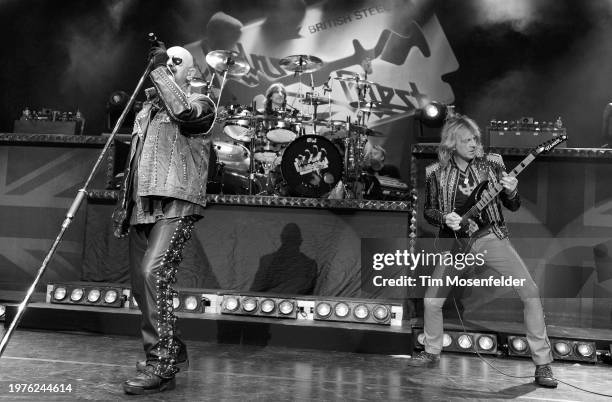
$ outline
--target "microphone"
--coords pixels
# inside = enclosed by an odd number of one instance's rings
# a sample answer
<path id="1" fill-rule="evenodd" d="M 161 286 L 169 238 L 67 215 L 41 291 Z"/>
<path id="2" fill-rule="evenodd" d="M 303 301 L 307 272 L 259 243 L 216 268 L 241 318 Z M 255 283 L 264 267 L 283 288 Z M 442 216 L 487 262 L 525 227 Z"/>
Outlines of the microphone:
<path id="1" fill-rule="evenodd" d="M 156 35 L 152 32 L 149 32 L 147 36 L 148 41 L 152 44 L 155 44 L 158 40 Z"/>

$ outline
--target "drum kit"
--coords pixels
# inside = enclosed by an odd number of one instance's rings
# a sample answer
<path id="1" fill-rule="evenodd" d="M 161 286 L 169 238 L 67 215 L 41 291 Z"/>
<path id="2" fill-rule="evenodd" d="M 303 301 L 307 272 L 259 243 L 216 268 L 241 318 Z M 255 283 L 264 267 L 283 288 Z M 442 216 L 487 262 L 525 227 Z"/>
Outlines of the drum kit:
<path id="1" fill-rule="evenodd" d="M 375 84 L 355 74 L 349 77 L 339 77 L 334 79 L 354 82 L 359 93 L 357 109 L 357 124 L 331 118 L 331 89 L 327 82 L 323 85 L 327 96 L 319 97 L 313 92 L 297 98 L 302 105 L 312 107 L 313 113 L 307 114 L 296 108 L 288 106 L 267 114 L 255 105 L 231 105 L 219 108 L 217 99 L 217 122 L 223 125 L 223 131 L 232 141 L 214 141 L 211 156 L 208 189 L 209 193 L 311 197 L 315 198 L 326 197 L 342 180 L 343 192 L 346 197 L 358 197 L 350 184 L 357 181 L 364 168 L 364 149 L 369 137 L 383 135 L 366 127 L 365 121 L 370 112 L 377 110 L 377 105 L 364 99 L 369 86 Z M 241 77 L 249 72 L 250 67 L 247 61 L 236 52 L 227 50 L 215 50 L 206 55 L 207 64 L 222 75 L 219 99 L 228 76 Z M 316 71 L 324 65 L 321 59 L 310 55 L 291 55 L 280 60 L 279 65 L 286 71 L 294 72 L 296 77 Z M 317 106 L 329 106 L 329 119 L 317 119 Z"/>

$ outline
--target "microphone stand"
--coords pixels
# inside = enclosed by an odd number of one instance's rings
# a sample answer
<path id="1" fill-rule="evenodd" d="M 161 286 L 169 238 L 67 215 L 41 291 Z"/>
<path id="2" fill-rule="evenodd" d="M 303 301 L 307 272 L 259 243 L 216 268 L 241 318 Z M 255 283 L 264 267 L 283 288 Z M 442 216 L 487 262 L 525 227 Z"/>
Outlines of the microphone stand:
<path id="1" fill-rule="evenodd" d="M 72 222 L 82 202 L 87 197 L 87 190 L 105 155 L 113 142 L 115 135 L 123 123 L 129 111 L 132 107 L 135 101 L 137 95 L 140 91 L 153 65 L 153 60 L 150 60 L 137 85 L 122 113 L 118 119 L 107 141 L 83 186 L 78 192 L 69 209 L 62 224 L 61 229 L 43 261 L 37 273 L 33 282 L 29 288 L 24 299 L 18 307 L 17 313 L 3 337 L 0 343 L 0 356 L 1 358 L 15 329 L 19 324 L 23 316 L 37 285 L 46 269 L 62 239 L 65 232 Z"/>

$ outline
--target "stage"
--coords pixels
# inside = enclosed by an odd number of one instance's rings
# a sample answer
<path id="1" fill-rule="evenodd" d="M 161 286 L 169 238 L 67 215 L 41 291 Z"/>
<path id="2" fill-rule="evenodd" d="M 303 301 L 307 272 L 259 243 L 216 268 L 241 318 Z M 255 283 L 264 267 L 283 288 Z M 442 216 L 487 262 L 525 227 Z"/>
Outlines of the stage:
<path id="1" fill-rule="evenodd" d="M 554 391 L 533 386 L 531 378 L 517 379 L 502 376 L 473 355 L 443 354 L 439 369 L 419 369 L 406 366 L 404 357 L 396 356 L 239 345 L 189 341 L 190 367 L 177 375 L 177 389 L 146 397 L 147 401 L 258 400 L 264 401 L 305 400 L 505 400 L 596 401 L 608 399 L 580 392 L 562 384 Z M 134 362 L 142 357 L 141 343 L 136 337 L 100 335 L 85 333 L 17 330 L 2 360 L 0 397 L 5 400 L 124 400 L 145 399 L 124 395 L 120 383 L 135 373 Z M 603 393 L 609 393 L 612 383 L 608 366 L 584 364 L 553 363 L 556 378 Z M 71 385 L 72 393 L 57 394 L 9 393 L 10 383 L 48 383 Z M 486 358 L 500 369 L 512 375 L 533 375 L 534 368 L 529 359 Z"/>

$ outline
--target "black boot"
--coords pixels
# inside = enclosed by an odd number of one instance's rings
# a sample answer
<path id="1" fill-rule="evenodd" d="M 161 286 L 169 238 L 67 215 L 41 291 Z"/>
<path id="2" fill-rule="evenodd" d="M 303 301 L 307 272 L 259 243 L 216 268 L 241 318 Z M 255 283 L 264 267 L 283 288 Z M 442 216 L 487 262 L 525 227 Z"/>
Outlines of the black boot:
<path id="1" fill-rule="evenodd" d="M 405 362 L 410 366 L 431 368 L 438 367 L 440 363 L 440 354 L 433 354 L 423 351 L 413 356 Z"/>
<path id="2" fill-rule="evenodd" d="M 165 378 L 155 374 L 152 366 L 148 365 L 144 370 L 138 373 L 135 377 L 128 380 L 123 383 L 123 388 L 125 393 L 135 395 L 156 393 L 174 389 L 176 386 L 175 377 Z"/>
<path id="3" fill-rule="evenodd" d="M 535 383 L 540 386 L 548 388 L 556 388 L 558 384 L 557 379 L 554 379 L 552 369 L 548 363 L 544 365 L 536 365 L 536 368 L 534 376 L 535 378 Z"/>

